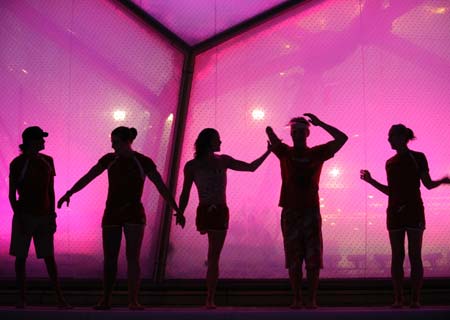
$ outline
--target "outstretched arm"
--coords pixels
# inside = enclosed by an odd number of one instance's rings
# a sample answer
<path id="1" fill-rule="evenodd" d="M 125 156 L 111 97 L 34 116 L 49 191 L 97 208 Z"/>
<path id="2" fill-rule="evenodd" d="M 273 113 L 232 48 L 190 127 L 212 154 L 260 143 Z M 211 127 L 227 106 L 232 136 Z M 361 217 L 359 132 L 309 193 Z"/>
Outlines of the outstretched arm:
<path id="1" fill-rule="evenodd" d="M 161 196 L 166 200 L 173 209 L 177 212 L 176 217 L 177 215 L 177 223 L 179 223 L 178 214 L 179 216 L 179 209 L 171 193 L 163 181 L 161 176 L 157 170 L 155 169 L 147 173 L 148 178 L 153 182 Z M 180 223 L 182 227 L 184 227 L 184 223 Z"/>
<path id="2" fill-rule="evenodd" d="M 232 170 L 239 171 L 247 171 L 254 172 L 264 161 L 269 155 L 271 152 L 271 145 L 269 141 L 268 143 L 268 147 L 266 152 L 258 158 L 257 159 L 250 163 L 245 162 L 240 160 L 237 160 L 231 157 L 227 157 L 227 167 Z"/>
<path id="3" fill-rule="evenodd" d="M 387 195 L 389 195 L 389 189 L 387 185 L 384 185 L 373 179 L 369 171 L 365 170 L 361 170 L 360 173 L 360 178 L 368 183 L 380 191 Z"/>
<path id="4" fill-rule="evenodd" d="M 348 140 L 348 136 L 345 133 L 334 127 L 321 121 L 318 117 L 313 114 L 309 113 L 307 113 L 303 114 L 309 118 L 309 122 L 315 126 L 318 126 L 322 128 L 330 134 L 334 139 L 331 143 L 332 143 L 332 148 L 333 153 L 335 153 L 342 148 L 342 147 L 346 142 Z"/>
<path id="5" fill-rule="evenodd" d="M 447 176 L 441 179 L 437 180 L 432 180 L 430 176 L 428 171 L 421 173 L 421 177 L 420 177 L 423 184 L 427 189 L 433 189 L 441 185 L 442 184 L 450 184 L 450 178 Z"/>
<path id="6" fill-rule="evenodd" d="M 104 167 L 99 164 L 97 164 L 91 168 L 87 173 L 74 184 L 72 188 L 67 191 L 64 196 L 63 196 L 58 200 L 57 207 L 60 208 L 65 203 L 63 202 L 67 202 L 67 206 L 69 206 L 70 201 L 70 197 L 75 193 L 81 190 L 86 186 L 93 180 L 102 173 L 105 169 Z"/>

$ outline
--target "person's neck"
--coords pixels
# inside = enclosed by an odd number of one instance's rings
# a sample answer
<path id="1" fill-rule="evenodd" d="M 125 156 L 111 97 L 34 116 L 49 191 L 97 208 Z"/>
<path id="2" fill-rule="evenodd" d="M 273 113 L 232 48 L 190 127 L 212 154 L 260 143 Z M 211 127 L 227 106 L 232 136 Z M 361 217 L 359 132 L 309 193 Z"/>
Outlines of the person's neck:
<path id="1" fill-rule="evenodd" d="M 405 147 L 401 147 L 396 150 L 396 153 L 399 155 L 405 154 L 405 153 L 409 152 L 409 150 L 407 146 L 403 146 Z"/>
<path id="2" fill-rule="evenodd" d="M 306 142 L 295 143 L 294 141 L 294 149 L 297 150 L 301 151 L 307 149 L 307 145 Z"/>
<path id="3" fill-rule="evenodd" d="M 120 156 L 127 157 L 131 157 L 133 155 L 134 151 L 134 150 L 130 148 L 131 149 L 127 149 L 123 150 L 119 153 L 117 154 Z"/>
<path id="4" fill-rule="evenodd" d="M 22 153 L 25 155 L 30 156 L 34 156 L 38 155 L 39 151 L 40 150 L 28 150 Z"/>

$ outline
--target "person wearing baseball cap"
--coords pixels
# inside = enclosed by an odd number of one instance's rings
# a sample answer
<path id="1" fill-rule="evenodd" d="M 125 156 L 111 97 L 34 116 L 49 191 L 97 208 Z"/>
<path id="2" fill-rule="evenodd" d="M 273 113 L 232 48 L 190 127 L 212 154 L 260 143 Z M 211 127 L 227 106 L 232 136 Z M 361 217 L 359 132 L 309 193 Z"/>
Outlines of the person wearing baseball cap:
<path id="1" fill-rule="evenodd" d="M 16 307 L 23 309 L 26 305 L 25 292 L 26 262 L 31 241 L 33 239 L 36 254 L 38 259 L 44 259 L 48 274 L 55 287 L 59 308 L 71 308 L 63 297 L 59 282 L 57 268 L 54 255 L 54 233 L 56 229 L 55 197 L 54 186 L 55 167 L 52 157 L 41 153 L 45 148 L 45 138 L 49 134 L 37 126 L 32 126 L 25 129 L 22 134 L 22 143 L 19 147 L 22 153 L 10 162 L 9 185 L 9 200 L 14 214 L 12 225 L 10 255 L 15 256 L 15 263 L 16 281 L 19 288 L 19 295 Z"/>
<path id="2" fill-rule="evenodd" d="M 285 266 L 288 270 L 290 281 L 294 295 L 294 299 L 291 308 L 299 309 L 303 306 L 301 293 L 302 267 L 303 261 L 306 265 L 310 301 L 306 306 L 310 308 L 317 308 L 316 299 L 320 270 L 323 266 L 323 250 L 319 196 L 318 193 L 320 176 L 323 164 L 327 160 L 333 157 L 336 152 L 342 148 L 348 138 L 342 131 L 325 123 L 311 113 L 305 113 L 303 117 L 295 117 L 288 123 L 293 143 L 292 147 L 285 144 L 279 139 L 271 127 L 266 127 L 266 132 L 272 145 L 272 151 L 279 159 L 281 168 L 282 184 L 279 205 L 282 209 L 281 222 L 285 255 Z M 320 127 L 330 134 L 334 138 L 327 143 L 311 147 L 307 146 L 307 139 L 310 134 L 310 124 Z"/>

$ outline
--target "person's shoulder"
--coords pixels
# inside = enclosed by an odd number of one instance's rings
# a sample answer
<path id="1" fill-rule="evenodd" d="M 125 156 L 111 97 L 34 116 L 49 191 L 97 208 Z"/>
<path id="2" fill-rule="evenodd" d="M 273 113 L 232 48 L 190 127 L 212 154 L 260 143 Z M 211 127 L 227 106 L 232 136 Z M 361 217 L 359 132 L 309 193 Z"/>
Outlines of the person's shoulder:
<path id="1" fill-rule="evenodd" d="M 411 154 L 416 158 L 422 159 L 426 158 L 425 154 L 422 152 L 411 150 L 410 149 Z"/>
<path id="2" fill-rule="evenodd" d="M 153 162 L 153 161 L 150 157 L 143 154 L 139 152 L 135 151 L 134 150 L 134 155 L 138 160 L 149 161 Z"/>
<path id="3" fill-rule="evenodd" d="M 49 162 L 53 163 L 53 158 L 50 156 L 46 154 L 40 153 L 38 154 L 45 160 Z"/>
<path id="4" fill-rule="evenodd" d="M 24 154 L 21 154 L 17 156 L 11 160 L 10 165 L 16 165 L 20 163 L 25 161 L 26 157 Z"/>
<path id="5" fill-rule="evenodd" d="M 146 170 L 154 169 L 156 168 L 156 164 L 155 163 L 150 157 L 136 151 L 134 151 L 134 155 L 137 160 L 146 168 Z"/>
<path id="6" fill-rule="evenodd" d="M 108 153 L 101 156 L 101 157 L 98 162 L 102 164 L 103 165 L 105 165 L 115 160 L 117 157 L 115 153 Z"/>

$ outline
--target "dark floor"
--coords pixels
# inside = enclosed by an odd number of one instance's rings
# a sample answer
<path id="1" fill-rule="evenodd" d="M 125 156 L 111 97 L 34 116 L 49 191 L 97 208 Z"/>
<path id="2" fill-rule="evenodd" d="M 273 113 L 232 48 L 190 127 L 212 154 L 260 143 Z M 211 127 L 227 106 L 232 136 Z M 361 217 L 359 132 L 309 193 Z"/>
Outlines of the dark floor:
<path id="1" fill-rule="evenodd" d="M 67 311 L 58 310 L 54 308 L 45 307 L 33 307 L 23 310 L 17 310 L 11 307 L 0 307 L 0 319 L 30 319 L 37 320 L 44 319 L 49 320 L 56 319 L 75 320 L 106 319 L 125 319 L 129 320 L 138 319 L 159 319 L 163 320 L 178 319 L 182 320 L 189 319 L 200 320 L 204 319 L 243 320 L 262 319 L 266 320 L 273 319 L 279 320 L 288 319 L 300 319 L 304 320 L 313 319 L 319 320 L 324 319 L 333 319 L 360 320 L 381 319 L 385 320 L 420 319 L 446 320 L 450 319 L 450 307 L 424 307 L 418 310 L 406 308 L 399 310 L 394 310 L 384 307 L 369 308 L 353 307 L 320 308 L 316 310 L 291 310 L 287 308 L 247 307 L 222 307 L 215 310 L 206 310 L 199 308 L 149 308 L 143 311 L 132 311 L 122 308 L 117 308 L 107 311 L 96 311 L 89 308 L 77 308 Z"/>

